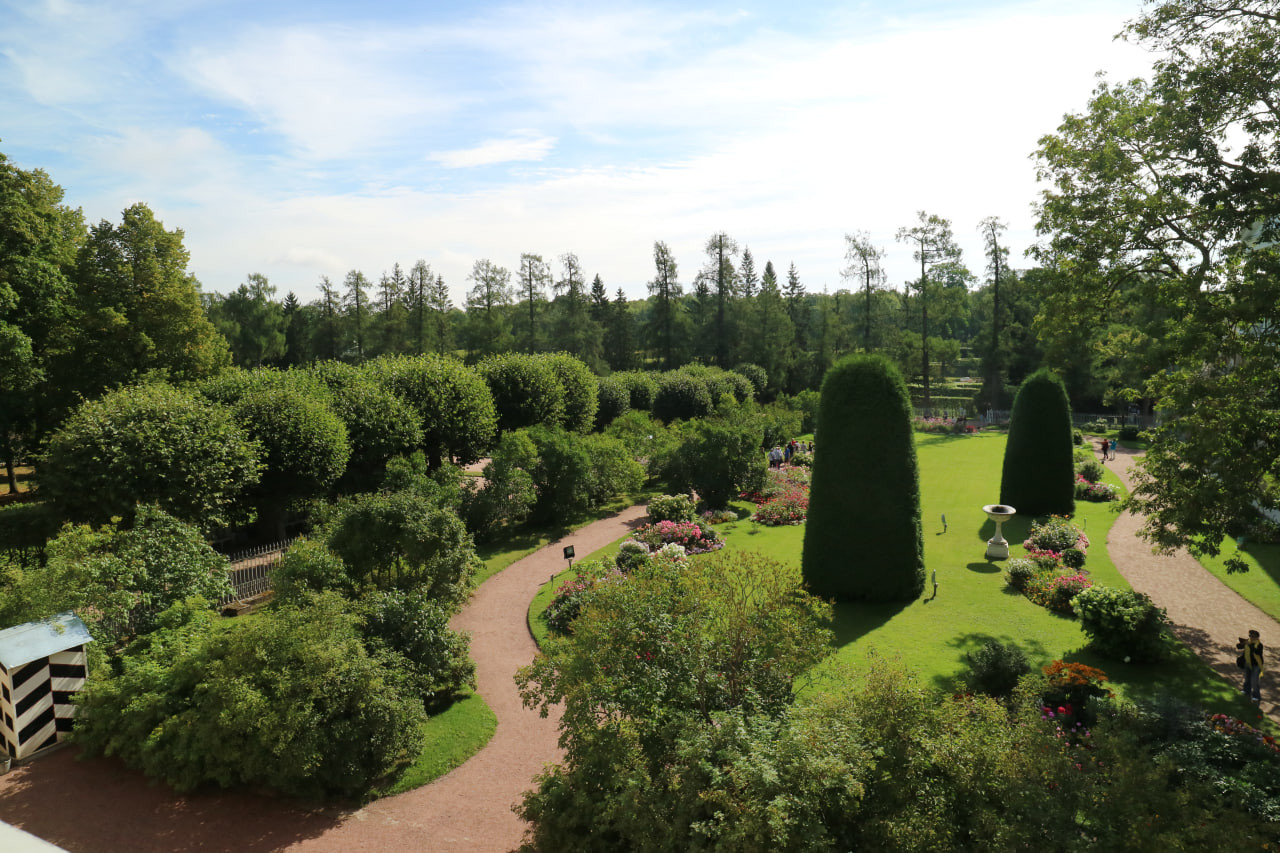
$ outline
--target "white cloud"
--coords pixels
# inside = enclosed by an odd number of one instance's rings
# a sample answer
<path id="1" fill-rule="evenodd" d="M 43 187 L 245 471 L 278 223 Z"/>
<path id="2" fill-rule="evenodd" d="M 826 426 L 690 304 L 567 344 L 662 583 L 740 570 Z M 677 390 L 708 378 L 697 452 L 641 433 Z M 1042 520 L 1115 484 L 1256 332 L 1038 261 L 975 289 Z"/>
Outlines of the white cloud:
<path id="1" fill-rule="evenodd" d="M 517 131 L 507 138 L 488 140 L 473 148 L 439 152 L 428 155 L 428 159 L 439 163 L 447 168 L 463 168 L 511 162 L 543 160 L 555 145 L 555 138 L 541 135 L 533 131 Z"/>

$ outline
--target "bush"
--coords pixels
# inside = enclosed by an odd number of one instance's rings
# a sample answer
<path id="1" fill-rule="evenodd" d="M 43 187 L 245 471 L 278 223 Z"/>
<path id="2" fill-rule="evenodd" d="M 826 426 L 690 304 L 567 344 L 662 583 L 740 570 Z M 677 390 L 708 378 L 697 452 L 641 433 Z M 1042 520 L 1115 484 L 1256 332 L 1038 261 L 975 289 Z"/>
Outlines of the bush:
<path id="1" fill-rule="evenodd" d="M 1141 431 L 1139 427 L 1131 425 L 1121 426 L 1118 432 L 1118 439 L 1126 441 L 1135 441 L 1139 439 L 1141 435 Z"/>
<path id="2" fill-rule="evenodd" d="M 452 698 L 465 688 L 475 687 L 475 666 L 469 655 L 469 635 L 450 630 L 448 624 L 453 612 L 445 603 L 430 598 L 422 589 L 373 591 L 360 600 L 359 609 L 362 616 L 362 632 L 370 651 L 381 648 L 401 656 L 406 660 L 406 669 L 421 700 L 428 704 L 438 704 Z"/>
<path id="3" fill-rule="evenodd" d="M 652 374 L 638 371 L 626 371 L 614 375 L 628 390 L 630 409 L 647 412 L 652 410 L 658 391 L 658 383 Z"/>
<path id="4" fill-rule="evenodd" d="M 561 635 L 567 635 L 573 633 L 573 623 L 597 592 L 600 585 L 621 580 L 625 570 L 610 565 L 604 559 L 581 563 L 575 576 L 561 584 L 552 601 L 544 610 L 542 615 L 550 630 Z M 644 553 L 647 562 L 647 549 Z"/>
<path id="5" fill-rule="evenodd" d="M 563 408 L 563 427 L 571 432 L 589 433 L 595 425 L 598 408 L 598 387 L 596 378 L 582 361 L 567 353 L 555 353 L 539 356 L 548 363 L 562 390 Z"/>
<path id="6" fill-rule="evenodd" d="M 629 539 L 621 543 L 613 563 L 619 571 L 625 574 L 629 574 L 648 564 L 651 557 L 651 553 L 648 547 L 644 543 Z"/>
<path id="7" fill-rule="evenodd" d="M 341 558 L 328 549 L 324 543 L 315 539 L 299 538 L 284 553 L 280 563 L 272 573 L 273 601 L 279 604 L 299 606 L 306 604 L 314 592 L 333 591 L 347 598 L 354 597 L 358 587 Z"/>
<path id="8" fill-rule="evenodd" d="M 597 392 L 598 406 L 595 419 L 595 429 L 600 432 L 616 419 L 631 409 L 629 393 L 625 384 L 616 376 L 597 378 Z"/>
<path id="9" fill-rule="evenodd" d="M 693 521 L 696 517 L 695 505 L 691 496 L 686 494 L 668 495 L 664 494 L 651 499 L 648 505 L 648 519 L 651 524 L 663 521 Z"/>
<path id="10" fill-rule="evenodd" d="M 673 451 L 677 439 L 661 422 L 656 420 L 647 412 L 633 409 L 617 419 L 606 428 L 605 434 L 622 441 L 633 458 L 641 462 L 649 473 L 659 470 Z"/>
<path id="11" fill-rule="evenodd" d="M 1166 657 L 1170 651 L 1165 610 L 1156 606 L 1146 594 L 1130 590 L 1121 590 L 1104 586 L 1095 586 L 1082 592 L 1075 598 L 1073 605 L 1080 618 L 1082 629 L 1095 649 L 1112 658 L 1142 663 L 1158 662 Z"/>
<path id="12" fill-rule="evenodd" d="M 1027 378 L 1022 385 L 1014 402 L 1003 464 L 999 502 L 1015 507 L 1020 514 L 1032 516 L 1073 513 L 1075 499 L 1070 406 L 1063 381 L 1049 370 L 1041 370 Z"/>
<path id="13" fill-rule="evenodd" d="M 1085 500 L 1093 502 L 1111 502 L 1119 499 L 1119 491 L 1114 485 L 1102 483 L 1090 483 L 1082 476 L 1078 476 L 1075 486 L 1075 492 L 1077 500 Z"/>
<path id="14" fill-rule="evenodd" d="M 1031 581 L 1041 573 L 1041 568 L 1035 561 L 1023 558 L 1014 558 L 1007 563 L 1005 575 L 1007 585 L 1016 590 L 1022 592 L 1027 589 Z"/>
<path id="15" fill-rule="evenodd" d="M 564 424 L 566 414 L 565 389 L 551 361 L 545 358 L 521 353 L 505 353 L 491 356 L 478 363 L 477 369 L 488 385 L 492 395 L 500 430 L 508 431 L 540 425 L 558 427 Z"/>
<path id="16" fill-rule="evenodd" d="M 906 387 L 898 370 L 883 356 L 847 357 L 829 370 L 822 386 L 818 433 L 822 454 L 816 454 L 802 557 L 803 575 L 813 594 L 840 600 L 898 601 L 916 599 L 923 589 L 925 579 L 917 455 L 911 425 L 911 409 Z"/>
<path id="17" fill-rule="evenodd" d="M 672 543 L 681 545 L 688 554 L 696 554 L 724 548 L 724 543 L 711 526 L 692 521 L 686 522 L 664 522 L 646 525 L 635 532 L 632 538 L 636 541 L 645 545 L 652 552 Z"/>
<path id="18" fill-rule="evenodd" d="M 1104 468 L 1101 462 L 1091 457 L 1075 466 L 1078 474 L 1090 483 L 1097 483 L 1102 479 L 1104 472 Z"/>
<path id="19" fill-rule="evenodd" d="M 764 401 L 768 383 L 768 375 L 766 370 L 757 364 L 749 363 L 742 363 L 733 368 L 734 372 L 748 379 L 753 387 L 753 398 L 760 401 Z"/>
<path id="20" fill-rule="evenodd" d="M 1032 523 L 1030 532 L 1023 544 L 1029 550 L 1051 551 L 1060 554 L 1070 548 L 1076 548 L 1083 552 L 1087 551 L 1089 541 L 1083 532 L 1066 518 L 1052 515 L 1049 519 Z"/>
<path id="21" fill-rule="evenodd" d="M 538 496 L 529 517 L 534 523 L 543 524 L 565 519 L 592 506 L 593 463 L 585 442 L 573 434 L 560 429 L 538 427 L 528 431 L 537 451 L 537 459 L 532 474 Z"/>
<path id="22" fill-rule="evenodd" d="M 84 404 L 51 436 L 44 461 L 37 468 L 40 491 L 64 519 L 101 525 L 118 516 L 128 522 L 139 503 L 156 503 L 167 513 L 211 533 L 244 518 L 246 510 L 239 498 L 258 482 L 261 468 L 261 449 L 230 416 L 225 409 L 187 392 L 155 384 L 121 389 Z"/>
<path id="23" fill-rule="evenodd" d="M 490 539 L 504 528 L 520 524 L 527 519 L 537 499 L 537 491 L 533 478 L 537 463 L 537 449 L 524 429 L 502 435 L 490 461 L 483 469 L 484 486 L 478 490 L 473 487 L 464 492 L 461 511 L 468 529 L 479 539 Z"/>
<path id="24" fill-rule="evenodd" d="M 356 618 L 345 610 L 345 600 L 331 594 L 317 597 L 311 607 L 271 610 L 222 631 L 200 600 L 177 605 L 162 615 L 160 629 L 134 642 L 121 658 L 119 672 L 88 681 L 72 738 L 90 754 L 118 755 L 125 764 L 184 792 L 210 782 L 225 787 L 265 788 L 296 796 L 360 797 L 420 750 L 425 713 L 393 661 L 371 656 L 361 642 Z"/>
<path id="25" fill-rule="evenodd" d="M 724 508 L 732 498 L 745 491 L 754 491 L 762 486 L 767 468 L 766 461 L 759 451 L 758 436 L 749 426 L 707 421 L 698 421 L 688 425 L 683 440 L 672 457 L 666 473 L 675 487 L 692 489 L 708 508 Z"/>
<path id="26" fill-rule="evenodd" d="M 591 475 L 588 490 L 588 498 L 592 507 L 601 506 L 617 497 L 630 494 L 640 489 L 645 479 L 644 469 L 632 456 L 624 443 L 616 438 L 599 434 L 584 436 L 580 438 L 591 462 Z"/>
<path id="27" fill-rule="evenodd" d="M 1044 606 L 1051 610 L 1068 615 L 1075 615 L 1074 601 L 1081 592 L 1092 587 L 1092 581 L 1086 574 L 1079 573 L 1070 575 L 1060 575 L 1053 578 L 1048 585 L 1046 599 Z"/>
<path id="28" fill-rule="evenodd" d="M 1006 645 L 997 640 L 986 641 L 978 650 L 965 655 L 969 668 L 964 680 L 973 690 L 997 697 L 1005 697 L 1012 693 L 1020 678 L 1032 670 L 1023 650 L 1015 644 Z"/>
<path id="29" fill-rule="evenodd" d="M 1071 547 L 1062 551 L 1060 557 L 1064 566 L 1069 569 L 1077 570 L 1083 567 L 1086 560 L 1086 556 L 1085 552 L 1075 547 Z"/>
<path id="30" fill-rule="evenodd" d="M 705 417 L 711 410 L 713 402 L 705 382 L 683 371 L 669 371 L 659 376 L 657 392 L 653 402 L 652 410 L 655 417 L 667 423 L 677 419 L 686 420 Z"/>
<path id="31" fill-rule="evenodd" d="M 1082 431 L 1078 429 L 1074 429 L 1072 434 L 1073 444 L 1077 446 L 1083 445 L 1085 441 Z"/>

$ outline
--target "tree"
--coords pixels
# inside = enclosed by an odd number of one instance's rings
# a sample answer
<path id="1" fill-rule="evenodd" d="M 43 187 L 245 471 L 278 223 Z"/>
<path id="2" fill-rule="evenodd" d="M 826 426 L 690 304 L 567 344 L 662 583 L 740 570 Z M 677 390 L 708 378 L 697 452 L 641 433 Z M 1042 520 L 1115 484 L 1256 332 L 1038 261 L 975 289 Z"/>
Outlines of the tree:
<path id="1" fill-rule="evenodd" d="M 554 348 L 566 351 L 593 368 L 600 365 L 602 346 L 602 327 L 594 318 L 599 312 L 595 291 L 589 298 L 585 288 L 585 280 L 579 260 L 574 253 L 565 253 L 560 258 L 562 266 L 562 276 L 553 286 L 556 293 L 554 304 L 555 316 L 552 334 L 552 343 Z M 607 309 L 608 301 L 603 289 L 603 284 L 596 276 L 601 296 Z"/>
<path id="2" fill-rule="evenodd" d="M 1014 401 L 1002 470 L 1000 502 L 1014 507 L 1021 515 L 1030 517 L 1055 514 L 1070 515 L 1075 509 L 1073 441 L 1070 403 L 1062 380 L 1050 371 L 1042 370 L 1025 379 Z"/>
<path id="3" fill-rule="evenodd" d="M 738 275 L 734 268 L 733 261 L 739 251 L 736 241 L 723 232 L 717 232 L 708 239 L 705 249 L 708 259 L 698 278 L 705 286 L 710 286 L 714 294 L 714 308 L 712 312 L 710 350 L 713 362 L 719 367 L 729 367 L 733 335 L 731 310 L 738 291 Z"/>
<path id="4" fill-rule="evenodd" d="M 77 258 L 73 341 L 60 360 L 56 382 L 60 388 L 92 397 L 109 387 L 136 382 L 151 372 L 160 372 L 176 381 L 194 380 L 215 373 L 231 361 L 226 342 L 207 319 L 200 300 L 199 285 L 186 268 L 189 258 L 180 228 L 168 232 L 146 205 L 138 203 L 125 210 L 119 226 L 103 220 L 92 229 Z"/>
<path id="5" fill-rule="evenodd" d="M 765 484 L 766 460 L 760 451 L 761 436 L 759 431 L 744 424 L 698 420 L 692 423 L 676 453 L 671 472 L 672 485 L 682 490 L 693 489 L 708 508 L 722 508 L 744 491 L 756 491 Z"/>
<path id="6" fill-rule="evenodd" d="M 596 378 L 582 361 L 568 353 L 555 353 L 542 356 L 549 364 L 563 390 L 564 410 L 563 426 L 568 430 L 581 433 L 591 432 L 594 425 L 598 406 Z"/>
<path id="7" fill-rule="evenodd" d="M 928 314 L 930 296 L 929 279 L 932 269 L 943 263 L 959 261 L 960 251 L 953 238 L 950 221 L 919 210 L 917 225 L 900 228 L 897 233 L 898 241 L 914 244 L 913 258 L 921 263 L 921 276 L 914 286 L 919 296 L 921 317 L 923 403 L 927 414 L 931 407 L 930 384 L 930 364 L 928 342 L 929 331 Z"/>
<path id="8" fill-rule="evenodd" d="M 883 288 L 886 282 L 886 276 L 881 266 L 883 251 L 871 241 L 870 235 L 864 232 L 845 234 L 846 250 L 845 257 L 847 265 L 841 273 L 842 277 L 861 286 L 864 296 L 863 350 L 870 353 L 872 349 L 872 303 L 873 293 L 878 289 Z"/>
<path id="9" fill-rule="evenodd" d="M 369 281 L 362 272 L 353 269 L 348 272 L 344 280 L 345 290 L 342 297 L 344 316 L 350 324 L 354 346 L 354 360 L 361 363 L 366 357 L 366 340 L 369 322 L 369 312 L 367 291 L 370 286 Z"/>
<path id="10" fill-rule="evenodd" d="M 366 369 L 382 384 L 414 408 L 422 424 L 422 447 L 431 470 L 437 470 L 444 461 L 452 460 L 461 465 L 475 463 L 488 452 L 496 434 L 497 418 L 493 397 L 485 381 L 476 370 L 456 359 L 434 354 L 412 357 L 384 357 L 371 362 Z"/>
<path id="11" fill-rule="evenodd" d="M 528 321 L 524 342 L 524 351 L 529 354 L 539 350 L 536 329 L 536 317 L 540 306 L 546 303 L 546 292 L 552 281 L 550 269 L 540 255 L 525 253 L 521 255 L 519 273 L 519 289 L 521 299 L 527 307 Z"/>
<path id="12" fill-rule="evenodd" d="M 321 313 L 326 356 L 331 359 L 338 359 L 342 353 L 340 325 L 341 327 L 341 317 L 342 295 L 327 276 L 322 276 L 319 285 L 321 293 L 317 306 Z"/>
<path id="13" fill-rule="evenodd" d="M 1137 329 L 1162 343 L 1161 362 L 1139 390 L 1164 413 L 1137 476 L 1130 506 L 1146 516 L 1144 534 L 1162 549 L 1186 543 L 1197 553 L 1217 554 L 1226 535 L 1241 533 L 1257 516 L 1255 505 L 1276 506 L 1276 475 L 1280 470 L 1280 431 L 1273 416 L 1280 407 L 1275 376 L 1280 367 L 1275 337 L 1280 281 L 1273 199 L 1280 184 L 1280 87 L 1271 71 L 1280 57 L 1273 4 L 1253 1 L 1234 4 L 1177 0 L 1152 5 L 1124 34 L 1160 51 L 1152 79 L 1115 85 L 1099 83 L 1084 113 L 1066 116 L 1057 132 L 1042 138 L 1037 154 L 1039 177 L 1050 184 L 1039 205 L 1037 258 L 1064 274 L 1062 291 L 1045 293 L 1039 324 L 1046 341 L 1070 337 L 1081 315 L 1103 317 L 1139 303 L 1149 311 Z"/>
<path id="14" fill-rule="evenodd" d="M 988 262 L 988 272 L 990 277 L 992 300 L 990 345 L 985 366 L 984 395 L 990 405 L 995 405 L 999 396 L 1002 372 L 1001 365 L 1000 325 L 1001 319 L 1000 293 L 1001 275 L 1008 268 L 1008 247 L 999 245 L 1000 234 L 1007 230 L 1007 225 L 996 217 L 986 217 L 979 223 L 979 230 L 983 236 Z"/>
<path id="15" fill-rule="evenodd" d="M 375 373 L 340 362 L 324 362 L 312 370 L 328 389 L 328 406 L 344 424 L 351 447 L 351 455 L 340 485 L 356 491 L 368 490 L 381 481 L 386 463 L 393 457 L 411 452 L 422 444 L 422 419 L 411 405 L 380 383 Z"/>
<path id="16" fill-rule="evenodd" d="M 172 516 L 211 532 L 229 525 L 243 514 L 239 497 L 258 483 L 260 474 L 260 449 L 222 408 L 192 394 L 160 384 L 123 388 L 81 405 L 50 439 L 44 462 L 37 471 L 41 490 L 64 517 L 77 522 L 105 524 L 114 516 L 130 520 L 138 503 L 155 503 Z"/>
<path id="17" fill-rule="evenodd" d="M 812 593 L 842 601 L 909 601 L 921 595 L 925 577 L 918 467 L 912 426 L 910 400 L 902 376 L 884 356 L 864 355 L 846 357 L 829 370 L 822 385 L 816 434 L 821 448 L 814 460 L 809 512 L 804 538 L 801 569 Z M 855 556 L 848 551 L 850 541 L 862 542 Z"/>
<path id="18" fill-rule="evenodd" d="M 467 296 L 466 307 L 470 337 L 470 348 L 473 353 L 488 354 L 507 352 L 511 347 L 511 334 L 504 310 L 512 302 L 512 291 L 509 271 L 484 258 L 475 262 L 468 279 L 473 285 Z"/>
<path id="19" fill-rule="evenodd" d="M 497 415 L 499 428 L 505 431 L 524 428 L 539 424 L 550 426 L 562 426 L 565 418 L 565 391 L 550 360 L 519 353 L 508 353 L 488 357 L 476 368 L 489 387 Z"/>
<path id="20" fill-rule="evenodd" d="M 678 281 L 676 261 L 669 248 L 664 242 L 656 241 L 654 245 L 655 278 L 646 285 L 651 296 L 652 310 L 649 332 L 653 347 L 661 356 L 664 367 L 671 370 L 677 364 L 679 332 L 683 326 L 680 302 L 682 288 Z"/>
<path id="21" fill-rule="evenodd" d="M 273 301 L 276 290 L 264 275 L 253 273 L 234 291 L 225 297 L 215 299 L 209 310 L 209 319 L 230 344 L 233 364 L 252 368 L 279 359 L 286 353 L 286 321 L 283 304 Z"/>

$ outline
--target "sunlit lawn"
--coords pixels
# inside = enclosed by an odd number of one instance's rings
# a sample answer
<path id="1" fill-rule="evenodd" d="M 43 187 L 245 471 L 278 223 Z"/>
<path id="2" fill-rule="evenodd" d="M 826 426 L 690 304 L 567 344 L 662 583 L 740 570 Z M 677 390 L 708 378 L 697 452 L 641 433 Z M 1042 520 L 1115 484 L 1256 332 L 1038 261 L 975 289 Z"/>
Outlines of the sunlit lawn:
<path id="1" fill-rule="evenodd" d="M 1257 544 L 1246 542 L 1242 550 L 1234 540 L 1224 540 L 1221 553 L 1216 557 L 1202 557 L 1200 563 L 1228 586 L 1274 619 L 1280 619 L 1280 545 Z M 1228 558 L 1239 555 L 1249 566 L 1249 572 L 1229 574 L 1224 563 Z"/>
<path id="2" fill-rule="evenodd" d="M 905 605 L 840 604 L 835 610 L 836 649 L 826 669 L 816 673 L 818 685 L 828 672 L 865 669 L 868 653 L 896 658 L 919 678 L 943 691 L 953 691 L 966 667 L 965 655 L 990 638 L 1019 644 L 1037 667 L 1059 658 L 1084 662 L 1107 671 L 1118 693 L 1139 699 L 1164 690 L 1192 702 L 1256 722 L 1257 709 L 1239 699 L 1238 690 L 1220 678 L 1185 648 L 1174 659 L 1157 667 L 1128 665 L 1099 657 L 1088 650 L 1078 622 L 1035 605 L 1005 587 L 1002 564 L 985 560 L 984 550 L 995 529 L 980 507 L 998 501 L 1005 436 L 982 432 L 971 436 L 917 435 L 927 576 L 924 597 Z M 726 550 L 751 549 L 785 562 L 800 563 L 804 526 L 768 527 L 740 521 L 716 527 L 726 541 Z M 1105 537 L 1116 517 L 1112 504 L 1080 502 L 1074 519 L 1091 539 L 1086 566 L 1096 583 L 1130 588 L 1107 556 Z M 540 639 L 547 630 L 539 617 L 560 583 L 571 574 L 567 571 L 542 589 L 529 610 L 534 636 Z M 1020 555 L 1032 519 L 1018 516 L 1003 526 L 1014 556 Z M 847 554 L 851 565 L 857 561 L 858 543 L 850 539 Z M 929 578 L 936 569 L 939 589 L 935 600 Z M 1108 471 L 1105 482 L 1121 485 Z M 749 503 L 736 507 L 744 517 Z"/>

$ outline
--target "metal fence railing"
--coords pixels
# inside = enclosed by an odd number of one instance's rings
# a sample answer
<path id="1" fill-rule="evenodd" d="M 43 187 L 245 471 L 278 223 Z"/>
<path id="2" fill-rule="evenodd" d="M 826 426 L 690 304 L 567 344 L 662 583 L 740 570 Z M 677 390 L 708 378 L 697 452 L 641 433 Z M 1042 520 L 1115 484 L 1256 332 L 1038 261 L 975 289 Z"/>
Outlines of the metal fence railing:
<path id="1" fill-rule="evenodd" d="M 292 538 L 241 550 L 228 555 L 231 564 L 228 570 L 228 578 L 234 592 L 217 602 L 217 606 L 222 607 L 234 601 L 241 601 L 268 592 L 273 588 L 272 575 L 280 563 L 284 553 L 292 543 Z"/>

